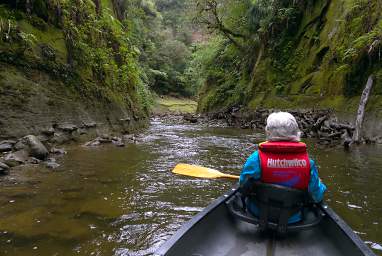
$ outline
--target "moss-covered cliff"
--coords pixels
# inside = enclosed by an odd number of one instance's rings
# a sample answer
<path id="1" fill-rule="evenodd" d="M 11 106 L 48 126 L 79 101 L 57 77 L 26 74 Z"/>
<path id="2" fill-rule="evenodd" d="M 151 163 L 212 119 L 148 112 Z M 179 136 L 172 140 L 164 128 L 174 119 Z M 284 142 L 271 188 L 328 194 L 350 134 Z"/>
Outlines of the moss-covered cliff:
<path id="1" fill-rule="evenodd" d="M 78 125 L 88 122 L 95 122 L 106 130 L 129 131 L 145 124 L 147 119 L 147 92 L 140 78 L 140 71 L 137 60 L 139 49 L 131 43 L 127 20 L 123 16 L 123 1 L 113 0 L 35 0 L 33 1 L 6 1 L 0 8 L 0 137 L 16 137 L 31 133 L 37 133 L 42 130 L 61 123 L 72 123 Z"/>
<path id="2" fill-rule="evenodd" d="M 234 105 L 244 105 L 251 109 L 262 107 L 269 108 L 331 108 L 349 115 L 355 115 L 360 95 L 369 75 L 374 74 L 375 82 L 368 108 L 382 118 L 382 59 L 381 55 L 382 27 L 382 1 L 374 0 L 319 0 L 315 1 L 253 1 L 254 5 L 250 11 L 242 14 L 242 16 L 256 21 L 246 27 L 230 27 L 236 34 L 239 30 L 246 37 L 245 41 L 238 37 L 236 42 L 242 42 L 242 50 L 235 47 L 224 39 L 208 62 L 211 67 L 207 68 L 205 83 L 201 90 L 199 105 L 199 111 L 212 111 Z M 260 15 L 269 10 L 269 5 L 274 5 L 268 16 L 264 18 Z M 231 12 L 231 16 L 239 14 Z M 229 28 L 228 19 L 225 24 Z"/>
<path id="3" fill-rule="evenodd" d="M 248 104 L 253 107 L 262 104 L 274 107 L 279 106 L 291 107 L 295 106 L 330 107 L 340 110 L 347 105 L 349 111 L 354 111 L 358 103 L 358 98 L 370 74 L 375 74 L 376 82 L 374 89 L 374 104 L 369 105 L 375 107 L 382 107 L 382 101 L 380 97 L 382 93 L 382 63 L 380 57 L 380 47 L 382 36 L 382 16 L 380 11 L 382 7 L 381 1 L 333 1 L 315 1 L 314 5 L 308 7 L 305 11 L 297 33 L 284 40 L 265 58 L 261 61 L 254 74 L 254 79 L 251 85 L 251 94 L 252 98 Z M 257 95 L 257 92 L 262 92 L 269 95 Z"/>

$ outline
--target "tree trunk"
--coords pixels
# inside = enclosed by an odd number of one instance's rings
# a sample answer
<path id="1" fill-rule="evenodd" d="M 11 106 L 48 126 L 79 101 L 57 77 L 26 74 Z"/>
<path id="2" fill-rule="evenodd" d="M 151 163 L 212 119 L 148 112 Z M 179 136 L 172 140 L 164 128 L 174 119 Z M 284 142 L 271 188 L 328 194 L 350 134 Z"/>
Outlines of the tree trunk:
<path id="1" fill-rule="evenodd" d="M 119 21 L 122 21 L 124 18 L 125 10 L 124 5 L 124 1 L 122 0 L 112 0 L 112 4 L 114 9 L 114 11 Z"/>
<path id="2" fill-rule="evenodd" d="M 355 124 L 355 132 L 354 130 L 352 141 L 353 139 L 353 143 L 359 143 L 361 139 L 362 125 L 363 124 L 365 108 L 373 85 L 373 77 L 374 76 L 370 75 L 367 81 L 367 83 L 365 87 L 361 96 L 359 107 L 357 112 L 357 116 Z"/>
<path id="3" fill-rule="evenodd" d="M 255 65 L 254 66 L 252 70 L 251 77 L 251 84 L 253 84 L 253 81 L 255 77 L 255 74 L 257 67 L 259 64 L 262 58 L 263 53 L 264 49 L 265 48 L 263 44 L 261 43 L 258 54 Z"/>
<path id="4" fill-rule="evenodd" d="M 96 13 L 98 17 L 101 16 L 102 9 L 101 8 L 101 1 L 99 0 L 93 0 L 94 3 L 96 8 Z"/>
<path id="5" fill-rule="evenodd" d="M 65 38 L 65 43 L 67 51 L 67 63 L 72 69 L 74 65 L 74 47 L 73 40 L 74 40 L 72 32 L 69 30 L 64 30 Z"/>

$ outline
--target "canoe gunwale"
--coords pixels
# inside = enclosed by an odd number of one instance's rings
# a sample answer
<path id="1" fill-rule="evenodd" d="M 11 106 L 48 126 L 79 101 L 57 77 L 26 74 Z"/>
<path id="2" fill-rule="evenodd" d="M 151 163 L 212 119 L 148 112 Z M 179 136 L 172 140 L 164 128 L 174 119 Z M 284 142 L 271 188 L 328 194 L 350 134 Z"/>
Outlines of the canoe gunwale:
<path id="1" fill-rule="evenodd" d="M 199 222 L 216 208 L 218 207 L 232 197 L 238 190 L 238 185 L 222 195 L 216 199 L 200 212 L 184 224 L 163 244 L 159 248 L 154 254 L 156 256 L 165 256 L 170 249 L 189 231 Z M 351 228 L 351 227 L 326 204 L 321 204 L 320 207 L 323 212 L 329 218 L 335 223 L 356 246 L 365 256 L 377 256 L 364 242 Z"/>
<path id="2" fill-rule="evenodd" d="M 322 203 L 321 207 L 322 211 L 337 224 L 338 227 L 344 232 L 346 236 L 350 238 L 352 241 L 359 249 L 365 256 L 377 256 L 351 228 L 340 216 L 335 213 L 333 209 L 332 209 L 327 205 Z"/>

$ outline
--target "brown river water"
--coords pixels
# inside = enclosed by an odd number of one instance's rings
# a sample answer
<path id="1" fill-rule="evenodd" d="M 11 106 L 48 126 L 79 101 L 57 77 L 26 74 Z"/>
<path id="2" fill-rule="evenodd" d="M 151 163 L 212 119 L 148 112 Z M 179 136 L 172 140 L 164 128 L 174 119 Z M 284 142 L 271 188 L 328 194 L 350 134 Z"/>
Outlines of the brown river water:
<path id="1" fill-rule="evenodd" d="M 227 173 L 238 174 L 246 158 L 252 153 L 255 143 L 261 142 L 264 138 L 261 132 L 230 128 L 215 128 L 197 124 L 171 124 L 159 119 L 153 119 L 150 128 L 143 132 L 137 143 L 118 148 L 112 145 L 90 148 L 74 145 L 65 147 L 69 153 L 60 159 L 61 167 L 53 172 L 38 165 L 15 170 L 9 175 L 0 178 L 0 255 L 150 255 L 184 223 L 235 184 L 234 180 L 207 180 L 175 175 L 171 173 L 171 169 L 180 162 L 207 166 Z M 341 147 L 326 147 L 318 145 L 315 140 L 308 140 L 310 156 L 318 162 L 320 176 L 328 187 L 327 202 L 360 236 L 378 254 L 382 256 L 382 146 L 361 146 L 347 152 Z"/>

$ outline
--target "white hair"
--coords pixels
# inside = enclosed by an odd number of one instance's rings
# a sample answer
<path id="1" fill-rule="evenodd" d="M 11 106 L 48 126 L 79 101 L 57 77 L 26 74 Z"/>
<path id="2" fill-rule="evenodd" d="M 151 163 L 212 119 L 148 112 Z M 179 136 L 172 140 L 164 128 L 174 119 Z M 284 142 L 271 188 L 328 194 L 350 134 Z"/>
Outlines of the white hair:
<path id="1" fill-rule="evenodd" d="M 300 141 L 300 137 L 301 133 L 298 127 L 297 121 L 294 116 L 287 112 L 276 112 L 269 115 L 267 119 L 267 124 L 265 128 L 266 133 L 268 141 Z"/>

